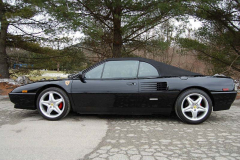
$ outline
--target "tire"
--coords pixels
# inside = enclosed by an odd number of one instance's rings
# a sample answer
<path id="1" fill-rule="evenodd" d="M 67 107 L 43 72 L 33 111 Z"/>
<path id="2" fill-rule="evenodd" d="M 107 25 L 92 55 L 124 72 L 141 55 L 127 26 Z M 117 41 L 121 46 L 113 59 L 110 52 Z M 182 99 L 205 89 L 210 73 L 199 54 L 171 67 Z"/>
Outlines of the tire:
<path id="1" fill-rule="evenodd" d="M 59 120 L 67 116 L 70 111 L 70 107 L 71 108 L 69 99 L 66 93 L 61 89 L 55 87 L 51 87 L 44 90 L 40 93 L 37 99 L 37 109 L 41 116 L 46 119 L 49 120 L 56 121 L 54 120 Z"/>
<path id="2" fill-rule="evenodd" d="M 176 102 L 175 107 L 175 111 L 177 115 L 183 122 L 191 124 L 199 124 L 203 122 L 208 119 L 211 114 L 212 110 L 212 102 L 210 98 L 207 93 L 199 89 L 189 89 L 180 94 Z"/>

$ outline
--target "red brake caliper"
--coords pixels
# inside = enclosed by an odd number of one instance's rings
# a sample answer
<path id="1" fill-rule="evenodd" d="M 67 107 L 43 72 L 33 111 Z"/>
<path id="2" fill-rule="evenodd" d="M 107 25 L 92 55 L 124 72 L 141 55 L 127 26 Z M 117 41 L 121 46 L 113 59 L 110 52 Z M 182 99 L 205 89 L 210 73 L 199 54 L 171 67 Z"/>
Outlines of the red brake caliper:
<path id="1" fill-rule="evenodd" d="M 60 108 L 58 109 L 62 109 L 63 105 L 63 102 L 61 102 L 58 107 Z"/>

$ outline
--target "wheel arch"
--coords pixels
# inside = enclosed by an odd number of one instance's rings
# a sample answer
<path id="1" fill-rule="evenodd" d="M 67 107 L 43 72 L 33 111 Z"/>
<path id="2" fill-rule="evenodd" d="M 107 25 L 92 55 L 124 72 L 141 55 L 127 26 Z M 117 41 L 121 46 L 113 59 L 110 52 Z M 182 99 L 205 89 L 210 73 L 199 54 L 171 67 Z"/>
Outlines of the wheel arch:
<path id="1" fill-rule="evenodd" d="M 215 104 L 213 96 L 212 96 L 210 91 L 206 88 L 198 86 L 192 86 L 185 88 L 179 92 L 178 97 L 177 95 L 177 99 L 184 91 L 191 89 L 198 89 L 203 91 L 208 94 L 208 95 L 210 98 L 211 99 L 213 108 L 214 108 Z M 176 98 L 176 100 L 174 104 L 176 104 L 177 100 Z"/>
<path id="2" fill-rule="evenodd" d="M 44 90 L 51 87 L 55 87 L 60 89 L 64 91 L 68 97 L 70 102 L 70 104 L 71 104 L 71 100 L 69 96 L 68 92 L 66 92 L 66 90 L 62 87 L 58 85 L 54 84 L 48 84 L 41 87 L 41 88 L 37 90 L 34 102 L 35 102 L 35 108 L 37 108 L 37 100 L 40 93 Z M 72 105 L 71 105 L 71 109 L 72 109 Z"/>

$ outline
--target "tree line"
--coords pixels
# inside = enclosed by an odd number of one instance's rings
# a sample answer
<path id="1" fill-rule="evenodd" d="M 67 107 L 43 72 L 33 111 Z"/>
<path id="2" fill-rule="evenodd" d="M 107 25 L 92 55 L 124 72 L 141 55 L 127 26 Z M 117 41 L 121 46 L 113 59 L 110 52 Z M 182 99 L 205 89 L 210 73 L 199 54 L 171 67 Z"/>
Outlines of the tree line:
<path id="1" fill-rule="evenodd" d="M 26 63 L 39 63 L 34 67 L 42 68 L 53 64 L 50 62 L 65 64 L 64 68 L 71 70 L 77 70 L 81 63 L 86 61 L 85 52 L 101 59 L 112 57 L 128 57 L 135 56 L 135 51 L 144 49 L 148 51 L 158 48 L 165 51 L 173 45 L 183 49 L 188 52 L 194 52 L 199 60 L 205 61 L 211 64 L 215 73 L 223 73 L 228 74 L 240 72 L 239 62 L 240 49 L 239 32 L 240 28 L 239 23 L 239 13 L 240 5 L 238 0 L 174 0 L 77 0 L 73 1 L 69 0 L 54 0 L 50 1 L 42 0 L 33 0 L 29 1 L 25 0 L 0 0 L 0 20 L 1 24 L 0 43 L 0 74 L 3 79 L 9 77 L 9 65 L 12 61 L 16 61 L 16 55 L 11 56 L 7 55 L 7 48 L 17 48 L 28 52 L 27 57 L 18 58 L 19 62 Z M 184 28 L 177 27 L 170 23 L 173 20 L 185 23 L 190 16 L 200 21 L 203 25 L 190 36 L 180 36 Z M 79 44 L 72 46 L 73 40 L 66 34 L 78 32 L 84 34 Z M 59 42 L 69 45 L 58 47 Z M 163 33 L 160 37 L 159 32 Z"/>

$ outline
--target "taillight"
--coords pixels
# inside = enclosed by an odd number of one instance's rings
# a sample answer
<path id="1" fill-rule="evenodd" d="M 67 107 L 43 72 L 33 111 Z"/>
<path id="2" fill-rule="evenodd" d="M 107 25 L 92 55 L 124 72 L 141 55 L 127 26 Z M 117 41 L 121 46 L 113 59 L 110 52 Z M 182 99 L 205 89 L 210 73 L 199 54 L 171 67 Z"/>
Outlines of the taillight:
<path id="1" fill-rule="evenodd" d="M 229 91 L 229 88 L 224 88 L 221 90 L 225 91 Z"/>

